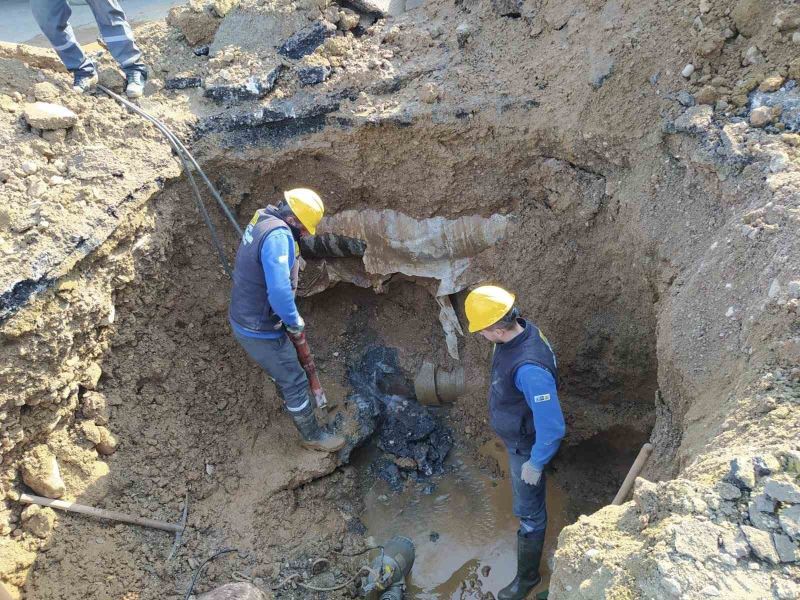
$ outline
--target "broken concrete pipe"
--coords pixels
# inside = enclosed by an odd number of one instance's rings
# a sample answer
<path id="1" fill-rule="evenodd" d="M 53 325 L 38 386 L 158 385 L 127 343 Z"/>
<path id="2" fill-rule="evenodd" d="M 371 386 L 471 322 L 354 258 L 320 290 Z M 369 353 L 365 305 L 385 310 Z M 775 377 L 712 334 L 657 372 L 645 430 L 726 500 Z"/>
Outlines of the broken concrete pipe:
<path id="1" fill-rule="evenodd" d="M 414 381 L 415 395 L 420 403 L 426 405 L 432 405 L 451 404 L 464 393 L 465 387 L 464 368 L 459 366 L 450 371 L 445 370 L 429 361 L 424 361 Z"/>

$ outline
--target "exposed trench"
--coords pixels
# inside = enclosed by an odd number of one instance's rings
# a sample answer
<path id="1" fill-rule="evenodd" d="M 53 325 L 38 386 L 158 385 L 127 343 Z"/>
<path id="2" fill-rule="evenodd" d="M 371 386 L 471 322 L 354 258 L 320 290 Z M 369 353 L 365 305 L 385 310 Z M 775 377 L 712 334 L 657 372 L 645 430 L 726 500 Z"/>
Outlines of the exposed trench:
<path id="1" fill-rule="evenodd" d="M 480 530 L 490 537 L 459 561 L 439 559 L 433 538 L 415 540 L 432 576 L 418 575 L 417 597 L 449 597 L 454 594 L 495 592 L 513 559 L 513 529 L 504 458 L 486 423 L 485 386 L 490 348 L 482 340 L 458 337 L 458 352 L 468 372 L 468 392 L 457 404 L 434 415 L 454 434 L 454 447 L 444 473 L 430 477 L 431 488 L 450 490 L 443 506 L 419 510 L 420 492 L 428 482 L 401 470 L 403 493 L 385 487 L 373 471 L 374 441 L 354 454 L 356 467 L 336 467 L 333 461 L 301 451 L 271 383 L 246 357 L 230 335 L 226 317 L 228 285 L 183 181 L 174 182 L 151 203 L 154 225 L 129 249 L 137 264 L 134 284 L 116 294 L 116 320 L 99 387 L 113 405 L 112 426 L 121 448 L 108 459 L 109 469 L 79 496 L 81 503 L 102 504 L 112 495 L 120 508 L 176 516 L 186 490 L 191 498 L 190 529 L 176 561 L 163 562 L 164 539 L 154 532 L 105 527 L 66 516 L 24 586 L 32 598 L 59 597 L 57 590 L 67 580 L 82 597 L 122 597 L 133 588 L 148 596 L 164 585 L 179 594 L 196 563 L 190 561 L 223 546 L 238 547 L 250 555 L 210 567 L 199 590 L 229 580 L 233 570 L 272 584 L 308 557 L 359 544 L 362 535 L 419 534 L 437 513 L 450 515 L 435 533 L 457 545 L 470 538 L 471 518 L 489 519 Z M 311 185 L 322 192 L 332 222 L 350 207 L 388 208 L 416 219 L 421 231 L 432 218 L 511 219 L 507 232 L 467 257 L 473 278 L 503 281 L 517 290 L 524 313 L 546 331 L 559 356 L 568 434 L 552 468 L 551 520 L 547 560 L 550 564 L 560 528 L 610 502 L 636 451 L 654 426 L 656 383 L 654 285 L 647 265 L 619 261 L 625 249 L 615 243 L 622 231 L 601 175 L 548 156 L 532 156 L 460 198 L 413 195 L 423 182 L 396 182 L 398 196 L 371 188 L 371 173 L 347 171 L 353 166 L 331 150 L 297 151 L 278 164 L 216 160 L 205 165 L 242 222 L 292 184 Z M 389 227 L 374 239 L 401 246 L 396 257 L 365 244 L 384 273 L 354 279 L 379 291 L 346 283 L 309 284 L 316 293 L 299 301 L 327 393 L 352 415 L 352 372 L 370 348 L 396 349 L 400 375 L 410 380 L 425 359 L 453 366 L 438 316 L 440 308 L 434 297 L 442 282 L 419 273 L 451 275 L 452 263 L 407 251 L 416 235 Z M 381 164 L 395 164 L 399 175 L 413 174 L 415 141 L 401 129 L 382 131 Z M 477 182 L 475 167 L 430 166 L 432 173 L 455 195 Z M 327 259 L 335 272 L 365 275 L 360 258 Z M 448 293 L 459 315 L 467 280 L 454 276 Z M 75 456 L 61 465 L 67 479 L 87 476 L 79 470 L 88 457 Z M 102 565 L 105 550 L 124 547 L 125 565 Z M 478 513 L 459 520 L 457 512 L 477 499 L 487 500 Z M 226 250 L 232 257 L 237 242 L 220 218 Z M 80 539 L 90 540 L 80 556 L 63 550 Z M 465 160 L 503 162 L 506 157 L 476 155 Z M 373 141 L 369 131 L 347 141 L 366 145 Z M 414 518 L 385 523 L 395 509 Z M 312 260 L 300 285 L 306 284 L 318 265 Z M 95 573 L 76 582 L 74 574 L 89 568 Z M 470 237 L 475 229 L 467 226 L 453 234 Z M 494 568 L 494 575 L 482 577 L 480 566 Z M 403 531 L 402 523 L 414 523 L 416 531 Z M 494 487 L 504 492 L 485 497 Z M 400 264 L 407 274 L 390 270 Z"/>

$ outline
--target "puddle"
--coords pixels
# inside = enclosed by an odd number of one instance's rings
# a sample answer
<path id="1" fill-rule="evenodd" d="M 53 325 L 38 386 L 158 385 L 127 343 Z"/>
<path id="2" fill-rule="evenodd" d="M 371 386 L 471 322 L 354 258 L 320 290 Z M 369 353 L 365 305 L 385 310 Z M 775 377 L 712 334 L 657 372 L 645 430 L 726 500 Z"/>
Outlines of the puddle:
<path id="1" fill-rule="evenodd" d="M 412 539 L 416 548 L 416 560 L 408 582 L 409 597 L 422 600 L 478 598 L 489 591 L 495 594 L 514 578 L 516 567 L 516 535 L 518 520 L 512 515 L 510 483 L 504 475 L 496 477 L 463 452 L 455 449 L 446 464 L 450 469 L 445 475 L 409 485 L 402 493 L 393 493 L 386 481 L 376 480 L 365 494 L 365 510 L 361 518 L 369 534 L 379 543 L 395 535 L 403 535 Z M 543 582 L 535 591 L 545 590 L 549 582 L 550 569 L 559 531 L 569 523 L 567 497 L 556 478 L 549 478 L 547 496 L 549 518 L 545 552 L 541 567 Z M 500 468 L 505 470 L 507 466 L 503 448 L 499 441 L 489 443 L 481 449 L 481 453 L 499 459 Z M 376 457 L 377 449 L 369 448 L 361 452 L 356 463 L 364 468 Z M 435 484 L 433 491 L 427 494 L 431 481 Z"/>

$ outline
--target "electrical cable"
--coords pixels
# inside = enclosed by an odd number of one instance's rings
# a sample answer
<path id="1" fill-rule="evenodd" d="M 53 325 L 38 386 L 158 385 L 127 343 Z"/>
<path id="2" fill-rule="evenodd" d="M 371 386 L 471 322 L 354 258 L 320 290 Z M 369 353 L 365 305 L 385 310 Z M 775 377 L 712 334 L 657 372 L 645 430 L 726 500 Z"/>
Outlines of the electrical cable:
<path id="1" fill-rule="evenodd" d="M 199 577 L 206 566 L 208 564 L 220 556 L 234 552 L 238 554 L 240 558 L 246 558 L 249 553 L 242 553 L 236 548 L 224 548 L 206 559 L 198 568 L 195 572 L 189 587 L 185 595 L 184 600 L 189 600 Z"/>
<path id="2" fill-rule="evenodd" d="M 101 85 L 96 87 L 128 108 L 151 122 L 155 125 L 168 137 L 170 137 L 191 162 L 195 169 L 203 180 L 214 198 L 240 236 L 243 235 L 243 231 L 236 220 L 226 203 L 197 162 L 193 155 L 189 152 L 181 141 L 173 134 L 163 122 L 148 113 L 136 105 Z"/>
<path id="3" fill-rule="evenodd" d="M 211 220 L 192 172 L 192 166 L 198 172 L 236 230 L 240 237 L 243 233 L 228 207 L 194 158 L 176 136 L 160 121 L 134 104 L 130 102 L 101 85 L 97 85 L 99 89 L 151 123 L 166 137 L 181 162 L 190 184 L 195 201 L 212 238 L 212 242 L 222 265 L 228 276 L 232 278 L 232 271 L 230 265 L 225 256 L 216 228 Z M 187 162 L 187 158 L 191 161 L 192 165 Z"/>

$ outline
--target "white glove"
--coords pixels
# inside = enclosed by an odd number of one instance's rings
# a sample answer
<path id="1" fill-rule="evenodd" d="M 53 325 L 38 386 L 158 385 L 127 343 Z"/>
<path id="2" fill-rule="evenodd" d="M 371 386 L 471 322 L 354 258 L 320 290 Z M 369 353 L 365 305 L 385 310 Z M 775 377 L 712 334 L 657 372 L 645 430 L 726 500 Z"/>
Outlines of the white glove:
<path id="1" fill-rule="evenodd" d="M 525 483 L 533 486 L 537 486 L 541 479 L 542 471 L 535 468 L 529 460 L 523 464 L 521 472 L 521 478 Z"/>
<path id="2" fill-rule="evenodd" d="M 294 335 L 298 335 L 299 333 L 303 332 L 305 325 L 304 320 L 300 316 L 298 323 L 295 327 L 291 327 L 287 325 L 286 328 L 289 333 Z"/>

